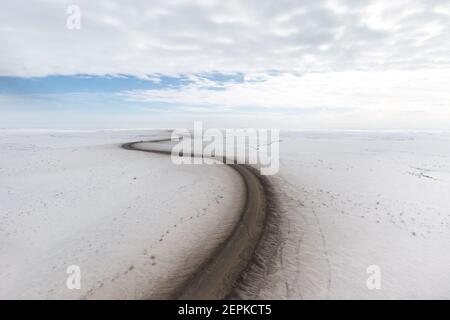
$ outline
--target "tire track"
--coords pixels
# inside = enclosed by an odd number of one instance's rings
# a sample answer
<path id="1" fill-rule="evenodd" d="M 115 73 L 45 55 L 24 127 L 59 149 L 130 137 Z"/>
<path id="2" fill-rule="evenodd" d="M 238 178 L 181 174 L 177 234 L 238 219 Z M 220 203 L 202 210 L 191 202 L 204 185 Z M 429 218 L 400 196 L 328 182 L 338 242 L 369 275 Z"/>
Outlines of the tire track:
<path id="1" fill-rule="evenodd" d="M 198 268 L 189 278 L 171 292 L 170 298 L 177 299 L 215 299 L 238 298 L 246 296 L 254 296 L 264 284 L 265 277 L 273 262 L 278 250 L 280 242 L 279 217 L 277 213 L 277 200 L 271 184 L 268 178 L 260 175 L 256 169 L 248 165 L 226 163 L 224 157 L 223 162 L 237 172 L 244 182 L 246 195 L 245 205 L 238 221 L 231 233 Z M 170 155 L 172 151 L 139 147 L 138 144 L 145 143 L 154 143 L 171 141 L 171 139 L 158 139 L 160 140 L 140 141 L 126 143 L 121 145 L 122 149 Z"/>

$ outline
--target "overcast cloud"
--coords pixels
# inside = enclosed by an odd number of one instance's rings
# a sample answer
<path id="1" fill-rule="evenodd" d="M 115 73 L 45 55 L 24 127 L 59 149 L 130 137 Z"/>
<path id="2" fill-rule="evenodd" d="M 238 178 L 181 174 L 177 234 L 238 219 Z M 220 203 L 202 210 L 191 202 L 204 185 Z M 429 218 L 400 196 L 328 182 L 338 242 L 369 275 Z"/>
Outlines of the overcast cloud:
<path id="1" fill-rule="evenodd" d="M 379 0 L 375 1 L 353 0 L 304 1 L 298 0 L 263 1 L 259 0 L 235 0 L 217 1 L 211 0 L 111 1 L 29 1 L 3 0 L 0 11 L 0 76 L 34 77 L 38 76 L 87 74 L 92 75 L 105 75 L 126 74 L 157 81 L 160 75 L 193 77 L 195 81 L 179 89 L 138 90 L 119 93 L 128 101 L 177 103 L 192 108 L 209 108 L 219 110 L 231 108 L 281 108 L 334 110 L 340 108 L 364 116 L 428 113 L 429 118 L 450 118 L 448 111 L 450 74 L 450 2 L 443 0 Z M 246 81 L 224 83 L 216 82 L 205 84 L 200 75 L 210 73 L 241 73 Z M 71 4 L 79 5 L 81 12 L 81 30 L 66 29 L 67 8 Z"/>
<path id="2" fill-rule="evenodd" d="M 113 1 L 28 1 L 2 0 L 0 15 L 0 75 L 39 76 L 54 74 L 109 74 L 120 73 L 133 75 L 204 72 L 210 71 L 237 72 L 277 70 L 302 72 L 358 69 L 448 67 L 450 63 L 450 1 L 434 0 L 419 1 L 389 0 L 366 1 L 362 0 L 305 1 L 298 0 L 282 1 L 239 0 L 215 1 L 211 0 Z M 67 30 L 66 25 L 66 7 L 74 2 L 82 9 L 81 30 Z"/>

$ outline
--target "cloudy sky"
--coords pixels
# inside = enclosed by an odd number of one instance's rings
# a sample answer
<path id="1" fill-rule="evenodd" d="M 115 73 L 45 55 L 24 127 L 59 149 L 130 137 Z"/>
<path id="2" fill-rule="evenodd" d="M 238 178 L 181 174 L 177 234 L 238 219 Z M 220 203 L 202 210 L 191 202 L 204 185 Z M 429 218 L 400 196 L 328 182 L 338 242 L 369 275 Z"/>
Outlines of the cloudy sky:
<path id="1" fill-rule="evenodd" d="M 38 1 L 2 0 L 0 14 L 0 128 L 50 127 L 55 128 L 116 127 L 158 127 L 185 126 L 195 120 L 203 120 L 210 126 L 262 126 L 307 129 L 450 129 L 450 0 L 377 0 L 279 1 L 241 0 L 87 1 Z M 79 29 L 73 27 L 78 8 L 80 12 Z"/>

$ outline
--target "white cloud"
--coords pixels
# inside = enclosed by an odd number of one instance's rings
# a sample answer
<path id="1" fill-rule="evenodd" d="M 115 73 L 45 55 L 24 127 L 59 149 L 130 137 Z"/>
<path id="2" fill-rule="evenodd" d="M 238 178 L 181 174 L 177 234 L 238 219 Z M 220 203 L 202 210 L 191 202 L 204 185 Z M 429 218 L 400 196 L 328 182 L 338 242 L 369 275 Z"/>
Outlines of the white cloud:
<path id="1" fill-rule="evenodd" d="M 154 101 L 187 105 L 205 106 L 210 105 L 214 106 L 268 108 L 293 108 L 298 109 L 316 107 L 336 107 L 381 110 L 379 108 L 397 110 L 428 110 L 432 108 L 447 108 L 450 100 L 450 92 L 447 87 L 450 82 L 450 74 L 445 70 L 395 70 L 391 71 L 350 71 L 319 73 L 311 73 L 300 75 L 285 73 L 272 75 L 266 74 L 253 74 L 242 82 L 231 81 L 225 82 L 216 81 L 199 77 L 191 78 L 194 82 L 180 88 L 168 88 L 156 90 L 143 90 L 131 91 L 124 93 L 131 101 Z"/>
<path id="2" fill-rule="evenodd" d="M 160 102 L 184 106 L 189 112 L 207 108 L 212 112 L 231 111 L 241 115 L 257 111 L 258 116 L 265 113 L 284 117 L 286 124 L 301 120 L 302 125 L 330 128 L 353 128 L 376 127 L 381 128 L 450 127 L 450 109 L 448 105 L 450 94 L 448 87 L 450 80 L 450 73 L 445 70 L 395 70 L 393 71 L 351 71 L 320 73 L 310 73 L 301 76 L 289 73 L 273 75 L 264 74 L 251 76 L 257 81 L 231 82 L 215 82 L 211 80 L 199 79 L 181 88 L 171 89 L 129 91 L 124 94 L 130 102 Z"/>
<path id="3" fill-rule="evenodd" d="M 172 0 L 144 1 L 74 1 L 80 6 L 82 15 L 81 30 L 67 30 L 66 25 L 66 7 L 73 2 L 28 0 L 26 4 L 13 0 L 2 1 L 0 13 L 0 75 L 37 76 L 52 74 L 108 74 L 121 73 L 141 76 L 155 73 L 172 74 L 214 71 L 223 72 L 234 71 L 245 72 L 275 70 L 306 72 L 313 71 L 334 71 L 356 69 L 366 70 L 390 68 L 449 67 L 450 29 L 447 1 L 420 1 L 416 0 L 402 1 L 380 0 L 376 1 L 352 0 L 308 1 L 291 0 L 279 1 L 240 0 L 214 1 L 176 1 Z"/>
<path id="4" fill-rule="evenodd" d="M 184 106 L 187 112 L 202 112 L 208 110 L 218 113 L 230 110 L 243 114 L 253 108 L 268 117 L 279 116 L 279 125 L 330 127 L 368 127 L 381 125 L 385 127 L 449 126 L 450 40 L 450 7 L 447 0 L 331 0 L 317 1 L 295 0 L 266 1 L 256 0 L 178 0 L 90 1 L 86 0 L 64 1 L 49 0 L 20 2 L 13 0 L 3 0 L 0 12 L 0 75 L 29 77 L 59 74 L 79 74 L 98 75 L 127 74 L 158 81 L 159 75 L 184 75 L 195 82 L 181 88 L 124 93 L 127 99 L 134 101 L 171 103 Z M 80 5 L 82 18 L 80 30 L 67 30 L 66 25 L 66 7 L 71 4 Z M 197 76 L 209 72 L 228 73 L 239 72 L 246 81 L 220 83 Z M 300 116 L 286 116 L 290 111 L 304 113 Z"/>

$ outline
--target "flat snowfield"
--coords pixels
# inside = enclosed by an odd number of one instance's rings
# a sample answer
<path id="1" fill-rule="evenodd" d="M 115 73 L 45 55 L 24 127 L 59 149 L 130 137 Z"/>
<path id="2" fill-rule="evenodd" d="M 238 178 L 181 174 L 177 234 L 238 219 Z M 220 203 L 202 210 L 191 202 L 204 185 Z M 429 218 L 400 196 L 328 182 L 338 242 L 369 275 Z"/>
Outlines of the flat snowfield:
<path id="1" fill-rule="evenodd" d="M 1 131 L 0 139 L 0 298 L 39 299 L 101 299 L 116 298 L 125 299 L 166 298 L 178 286 L 182 284 L 222 240 L 229 235 L 241 213 L 245 195 L 243 182 L 238 174 L 228 166 L 177 166 L 172 164 L 169 156 L 121 149 L 120 143 L 167 136 L 167 131 L 158 133 L 121 131 L 99 132 L 37 132 Z M 81 273 L 81 288 L 71 290 L 65 285 L 70 275 L 66 273 L 68 266 L 79 266 Z"/>
<path id="2" fill-rule="evenodd" d="M 277 257 L 266 274 L 260 291 L 250 294 L 241 291 L 241 297 L 288 299 L 413 299 L 450 298 L 450 135 L 440 133 L 387 133 L 287 132 L 282 135 L 280 162 L 280 172 L 271 178 L 279 197 L 281 238 Z M 372 273 L 367 273 L 367 267 L 378 266 L 380 273 L 380 289 L 369 289 L 366 283 Z"/>
<path id="3" fill-rule="evenodd" d="M 245 184 L 239 174 L 230 167 L 222 165 L 174 165 L 167 155 L 120 149 L 121 143 L 168 137 L 168 132 L 159 131 L 51 132 L 1 131 L 0 140 L 0 298 L 128 299 L 167 298 L 195 272 L 201 264 L 235 230 L 246 202 Z M 239 298 L 284 299 L 449 299 L 450 292 L 450 135 L 445 133 L 377 132 L 322 132 L 290 131 L 281 134 L 279 173 L 263 179 L 270 211 L 254 255 L 230 296 Z M 74 265 L 81 269 L 81 290 L 67 289 L 67 268 Z"/>

